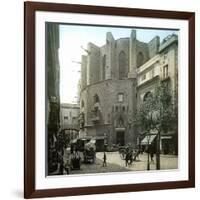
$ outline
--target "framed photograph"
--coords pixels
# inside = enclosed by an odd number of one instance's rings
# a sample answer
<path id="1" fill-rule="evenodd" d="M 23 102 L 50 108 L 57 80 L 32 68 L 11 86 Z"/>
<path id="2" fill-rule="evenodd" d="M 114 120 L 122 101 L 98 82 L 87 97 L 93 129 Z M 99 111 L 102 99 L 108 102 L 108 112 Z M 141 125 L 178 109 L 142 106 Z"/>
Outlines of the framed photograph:
<path id="1" fill-rule="evenodd" d="M 33 2 L 25 2 L 25 94 L 25 130 L 24 153 L 25 157 L 24 168 L 24 198 L 31 198 L 94 194 L 151 190 L 195 187 L 195 37 L 195 14 L 191 12 L 182 12 L 111 7 Z"/>

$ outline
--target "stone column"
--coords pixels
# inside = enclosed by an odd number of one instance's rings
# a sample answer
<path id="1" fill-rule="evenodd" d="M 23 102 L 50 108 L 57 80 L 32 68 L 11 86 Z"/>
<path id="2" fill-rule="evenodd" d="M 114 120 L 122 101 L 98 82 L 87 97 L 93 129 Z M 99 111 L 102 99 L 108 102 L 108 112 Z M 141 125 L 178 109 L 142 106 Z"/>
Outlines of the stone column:
<path id="1" fill-rule="evenodd" d="M 106 52 L 107 56 L 106 65 L 106 74 L 105 79 L 111 79 L 112 77 L 112 71 L 114 67 L 115 63 L 114 54 L 115 56 L 114 52 L 115 54 L 115 41 L 113 36 L 111 32 L 107 32 L 106 37 Z"/>
<path id="2" fill-rule="evenodd" d="M 137 61 L 137 54 L 136 45 L 137 41 L 136 38 L 136 30 L 132 30 L 131 32 L 130 39 L 130 48 L 129 63 L 129 71 L 128 78 L 136 78 Z"/>

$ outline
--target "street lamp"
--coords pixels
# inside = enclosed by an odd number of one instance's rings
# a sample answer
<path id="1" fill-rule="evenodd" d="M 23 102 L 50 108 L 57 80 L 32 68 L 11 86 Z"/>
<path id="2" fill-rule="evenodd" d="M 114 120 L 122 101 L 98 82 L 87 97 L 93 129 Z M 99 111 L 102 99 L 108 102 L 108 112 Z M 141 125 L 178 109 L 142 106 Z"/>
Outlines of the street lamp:
<path id="1" fill-rule="evenodd" d="M 156 130 L 157 134 L 156 147 L 156 169 L 159 170 L 160 170 L 160 142 L 161 138 L 160 131 L 160 123 L 159 125 L 160 118 L 160 114 L 159 110 L 155 110 L 155 111 L 148 112 L 150 113 L 146 116 L 151 126 L 149 127 L 151 131 L 152 130 Z"/>
<path id="2" fill-rule="evenodd" d="M 158 122 L 159 122 L 160 114 L 160 112 L 159 111 L 155 111 L 152 116 L 154 124 L 157 124 L 157 134 L 156 149 L 156 169 L 159 170 L 160 170 L 160 145 L 161 139 L 160 126 Z"/>
<path id="3" fill-rule="evenodd" d="M 146 138 L 147 136 L 147 170 L 150 170 L 150 166 L 149 155 L 149 144 L 151 136 L 152 135 L 147 134 Z"/>

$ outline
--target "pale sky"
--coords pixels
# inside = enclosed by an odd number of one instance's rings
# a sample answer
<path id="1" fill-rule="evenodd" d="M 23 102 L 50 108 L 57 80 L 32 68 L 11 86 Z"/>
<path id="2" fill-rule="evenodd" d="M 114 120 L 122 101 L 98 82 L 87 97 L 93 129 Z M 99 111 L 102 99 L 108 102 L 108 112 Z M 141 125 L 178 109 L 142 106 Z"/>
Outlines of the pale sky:
<path id="1" fill-rule="evenodd" d="M 81 47 L 87 48 L 87 43 L 91 42 L 99 46 L 103 46 L 106 42 L 106 32 L 112 32 L 114 38 L 116 39 L 126 37 L 130 37 L 130 33 L 133 28 L 126 28 L 104 27 L 91 26 L 65 25 L 60 25 L 60 46 L 59 51 L 60 73 L 60 97 L 61 103 L 76 103 L 78 94 L 78 82 L 80 78 L 80 73 L 81 65 L 74 62 L 81 62 L 81 55 L 86 54 Z M 173 33 L 178 34 L 178 31 L 172 30 L 141 29 L 135 28 L 137 32 L 137 40 L 144 42 L 148 42 L 157 35 L 160 36 L 160 41 L 167 36 Z"/>

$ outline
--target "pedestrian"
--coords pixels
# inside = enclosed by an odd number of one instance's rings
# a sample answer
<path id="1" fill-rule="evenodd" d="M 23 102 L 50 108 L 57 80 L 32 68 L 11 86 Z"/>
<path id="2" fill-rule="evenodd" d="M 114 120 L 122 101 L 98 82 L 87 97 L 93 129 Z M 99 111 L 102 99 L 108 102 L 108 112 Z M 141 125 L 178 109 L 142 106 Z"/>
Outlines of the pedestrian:
<path id="1" fill-rule="evenodd" d="M 139 149 L 137 150 L 135 150 L 134 153 L 134 161 L 138 159 L 139 161 L 139 157 L 140 151 Z"/>
<path id="2" fill-rule="evenodd" d="M 107 166 L 107 161 L 106 163 L 107 157 L 105 152 L 104 151 L 103 160 L 103 167 Z"/>
<path id="3" fill-rule="evenodd" d="M 72 144 L 70 150 L 71 154 L 75 153 L 74 152 L 74 146 Z"/>
<path id="4" fill-rule="evenodd" d="M 68 174 L 70 174 L 71 164 L 71 159 L 72 155 L 70 154 L 70 150 L 68 147 L 66 150 L 65 159 L 66 157 L 64 168 L 65 166 L 65 172 Z"/>
<path id="5" fill-rule="evenodd" d="M 133 159 L 133 151 L 130 151 L 129 156 L 130 163 L 128 164 L 132 165 Z"/>
<path id="6" fill-rule="evenodd" d="M 58 174 L 61 175 L 65 174 L 64 173 L 64 160 L 62 154 L 61 156 L 61 152 L 58 152 L 59 166 L 59 170 Z"/>
<path id="7" fill-rule="evenodd" d="M 150 153 L 151 161 L 152 162 L 154 163 L 154 158 L 153 160 L 154 156 L 154 153 L 152 149 Z"/>
<path id="8" fill-rule="evenodd" d="M 125 159 L 125 165 L 127 168 L 129 159 L 129 154 L 130 153 L 126 152 Z"/>

